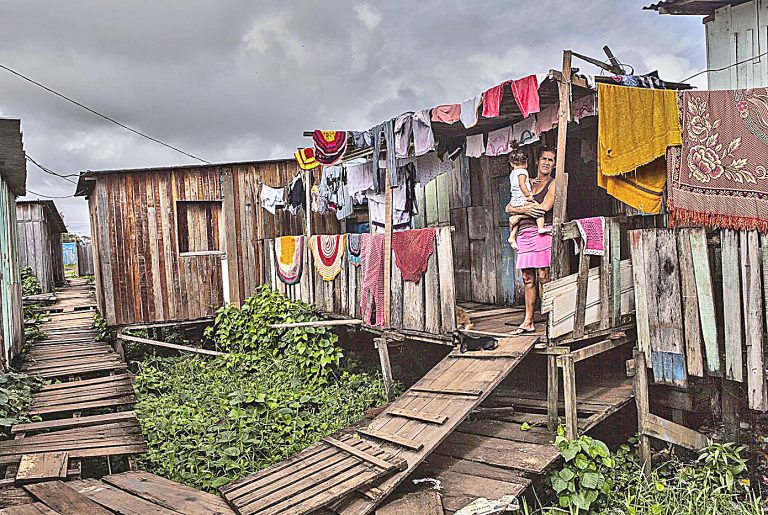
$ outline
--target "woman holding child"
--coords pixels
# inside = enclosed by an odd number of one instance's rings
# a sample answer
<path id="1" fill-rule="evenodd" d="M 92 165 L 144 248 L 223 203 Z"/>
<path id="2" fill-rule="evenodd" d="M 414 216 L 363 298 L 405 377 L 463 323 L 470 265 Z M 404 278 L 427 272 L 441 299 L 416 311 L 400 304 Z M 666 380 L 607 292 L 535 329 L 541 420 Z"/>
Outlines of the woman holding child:
<path id="1" fill-rule="evenodd" d="M 544 146 L 540 151 L 537 163 L 537 178 L 531 183 L 528 178 L 525 154 L 519 151 L 513 151 L 511 158 L 512 172 L 510 176 L 512 189 L 511 200 L 505 210 L 510 216 L 510 243 L 517 251 L 516 268 L 521 269 L 525 290 L 525 319 L 514 334 L 534 331 L 534 310 L 537 293 L 536 288 L 536 277 L 542 285 L 550 280 L 552 210 L 554 203 L 554 180 L 552 176 L 555 165 L 555 150 Z"/>

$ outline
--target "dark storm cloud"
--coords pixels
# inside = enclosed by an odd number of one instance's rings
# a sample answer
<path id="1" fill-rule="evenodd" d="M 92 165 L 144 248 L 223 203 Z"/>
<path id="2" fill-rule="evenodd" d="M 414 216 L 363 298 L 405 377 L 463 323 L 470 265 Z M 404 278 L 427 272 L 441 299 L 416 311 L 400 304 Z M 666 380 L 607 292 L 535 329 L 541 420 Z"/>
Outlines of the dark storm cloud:
<path id="1" fill-rule="evenodd" d="M 600 57 L 604 43 L 639 72 L 660 68 L 664 76 L 676 81 L 704 67 L 703 27 L 699 18 L 665 17 L 640 10 L 644 2 L 633 0 L 575 1 L 389 1 L 385 2 L 235 1 L 186 1 L 138 2 L 0 0 L 0 61 L 138 129 L 212 161 L 285 157 L 305 142 L 301 131 L 316 128 L 364 128 L 407 110 L 461 101 L 504 79 L 559 68 L 564 47 Z M 80 170 L 188 163 L 190 159 L 135 136 L 34 87 L 5 72 L 0 72 L 0 116 L 21 117 L 27 152 L 48 167 L 69 174 Z M 73 184 L 44 174 L 30 164 L 28 188 L 51 196 L 72 194 Z M 82 198 L 57 201 L 71 229 L 87 233 L 87 212 Z"/>

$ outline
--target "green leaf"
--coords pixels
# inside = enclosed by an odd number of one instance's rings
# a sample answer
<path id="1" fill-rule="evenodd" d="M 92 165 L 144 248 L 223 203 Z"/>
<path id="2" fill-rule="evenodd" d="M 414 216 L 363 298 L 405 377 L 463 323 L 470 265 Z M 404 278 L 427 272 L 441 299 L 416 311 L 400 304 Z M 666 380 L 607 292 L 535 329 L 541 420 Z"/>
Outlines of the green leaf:
<path id="1" fill-rule="evenodd" d="M 561 454 L 566 462 L 573 460 L 577 455 L 579 451 L 579 446 L 572 443 L 565 447 L 560 450 Z"/>
<path id="2" fill-rule="evenodd" d="M 521 431 L 527 431 L 531 429 L 531 427 L 527 422 L 523 422 L 520 427 Z"/>
<path id="3" fill-rule="evenodd" d="M 560 479 L 561 478 L 565 481 L 569 481 L 573 479 L 575 476 L 575 474 L 570 468 L 566 467 L 559 472 Z"/>
<path id="4" fill-rule="evenodd" d="M 580 469 L 586 469 L 590 464 L 590 462 L 588 458 L 582 454 L 579 454 L 575 457 L 574 462 L 575 466 Z"/>
<path id="5" fill-rule="evenodd" d="M 556 493 L 559 493 L 567 489 L 567 484 L 564 480 L 557 476 L 552 476 L 551 480 L 551 484 Z"/>
<path id="6" fill-rule="evenodd" d="M 581 477 L 580 482 L 581 486 L 586 487 L 584 488 L 594 489 L 598 488 L 599 474 L 592 472 L 585 472 Z"/>

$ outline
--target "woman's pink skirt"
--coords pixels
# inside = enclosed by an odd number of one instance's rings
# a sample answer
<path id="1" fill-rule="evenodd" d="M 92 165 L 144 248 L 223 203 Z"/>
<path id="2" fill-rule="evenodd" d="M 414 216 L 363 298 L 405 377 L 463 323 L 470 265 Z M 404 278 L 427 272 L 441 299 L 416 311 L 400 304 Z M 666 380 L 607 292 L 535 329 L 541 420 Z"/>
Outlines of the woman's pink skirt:
<path id="1" fill-rule="evenodd" d="M 550 233 L 538 234 L 538 228 L 534 226 L 523 229 L 518 234 L 516 239 L 518 247 L 516 265 L 516 269 L 539 268 L 548 268 L 551 264 L 551 253 L 552 237 Z"/>

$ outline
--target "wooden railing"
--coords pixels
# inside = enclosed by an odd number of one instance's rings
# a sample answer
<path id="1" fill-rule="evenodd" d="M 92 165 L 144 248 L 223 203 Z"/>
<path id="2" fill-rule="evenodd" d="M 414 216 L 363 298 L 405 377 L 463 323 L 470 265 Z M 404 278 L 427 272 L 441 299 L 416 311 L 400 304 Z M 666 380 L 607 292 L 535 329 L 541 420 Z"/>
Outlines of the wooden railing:
<path id="1" fill-rule="evenodd" d="M 456 329 L 455 308 L 455 292 L 451 235 L 451 227 L 439 227 L 436 232 L 434 251 L 429 259 L 427 269 L 418 283 L 403 281 L 399 270 L 392 258 L 390 325 L 389 329 L 406 334 L 445 337 Z M 277 276 L 275 265 L 274 240 L 265 240 L 264 251 L 265 282 L 293 300 L 300 300 L 313 305 L 320 311 L 330 315 L 358 319 L 362 317 L 360 302 L 362 283 L 362 267 L 352 265 L 345 255 L 340 273 L 333 281 L 324 281 L 315 268 L 311 252 L 305 243 L 303 257 L 303 271 L 299 282 L 294 285 L 286 285 Z M 363 325 L 369 326 L 367 319 Z"/>

